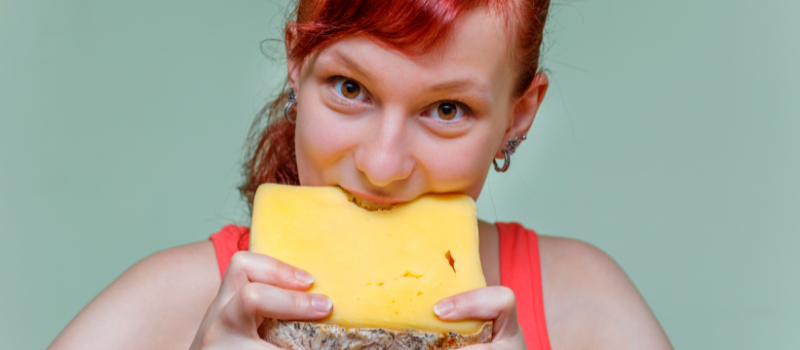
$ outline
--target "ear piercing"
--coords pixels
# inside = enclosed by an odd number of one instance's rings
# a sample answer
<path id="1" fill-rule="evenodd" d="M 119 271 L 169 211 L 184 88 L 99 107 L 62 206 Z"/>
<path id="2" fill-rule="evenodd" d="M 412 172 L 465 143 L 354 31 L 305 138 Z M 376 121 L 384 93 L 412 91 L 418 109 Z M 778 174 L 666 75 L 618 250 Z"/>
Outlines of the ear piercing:
<path id="1" fill-rule="evenodd" d="M 507 147 L 502 150 L 504 154 L 504 162 L 502 167 L 498 166 L 496 159 L 493 159 L 493 163 L 494 167 L 497 172 L 504 172 L 508 170 L 510 163 L 511 156 L 516 150 L 520 142 L 526 140 L 528 135 L 522 134 L 521 136 L 510 139 L 507 142 Z"/>
<path id="2" fill-rule="evenodd" d="M 294 119 L 290 117 L 289 113 L 291 109 L 296 103 L 296 99 L 295 92 L 293 88 L 290 88 L 289 95 L 288 97 L 289 101 L 286 105 L 284 109 L 284 116 L 287 121 L 292 124 L 295 124 L 297 116 L 295 112 Z"/>

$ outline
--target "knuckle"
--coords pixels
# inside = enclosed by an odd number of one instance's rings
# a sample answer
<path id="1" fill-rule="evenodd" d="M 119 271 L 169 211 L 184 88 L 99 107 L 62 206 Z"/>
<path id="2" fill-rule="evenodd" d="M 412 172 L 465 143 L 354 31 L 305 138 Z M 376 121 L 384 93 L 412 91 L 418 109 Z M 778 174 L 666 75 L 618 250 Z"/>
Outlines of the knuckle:
<path id="1" fill-rule="evenodd" d="M 510 288 L 503 286 L 500 289 L 500 293 L 502 304 L 507 308 L 515 306 L 516 302 L 516 298 L 514 293 Z"/>
<path id="2" fill-rule="evenodd" d="M 234 253 L 230 261 L 229 267 L 233 269 L 236 270 L 243 268 L 247 263 L 248 257 L 249 252 L 245 251 L 239 251 L 235 253 Z"/>
<path id="3" fill-rule="evenodd" d="M 260 256 L 262 257 L 259 257 L 264 259 L 265 267 L 272 271 L 280 270 L 283 264 L 282 262 L 272 257 L 268 256 Z"/>
<path id="4" fill-rule="evenodd" d="M 305 309 L 307 304 L 306 299 L 302 294 L 298 293 L 290 293 L 290 304 L 294 310 L 298 311 L 302 311 Z"/>
<path id="5" fill-rule="evenodd" d="M 293 278 L 294 270 L 296 270 L 292 266 L 274 259 L 274 266 L 276 273 L 284 278 L 292 279 Z"/>
<path id="6" fill-rule="evenodd" d="M 280 271 L 282 267 L 283 263 L 276 259 L 272 257 L 266 256 L 259 256 L 259 264 L 264 264 L 259 268 L 266 272 L 273 274 Z"/>
<path id="7" fill-rule="evenodd" d="M 260 296 L 257 290 L 253 284 L 247 284 L 241 288 L 238 294 L 240 304 L 242 308 L 247 310 L 255 308 L 259 304 Z"/>

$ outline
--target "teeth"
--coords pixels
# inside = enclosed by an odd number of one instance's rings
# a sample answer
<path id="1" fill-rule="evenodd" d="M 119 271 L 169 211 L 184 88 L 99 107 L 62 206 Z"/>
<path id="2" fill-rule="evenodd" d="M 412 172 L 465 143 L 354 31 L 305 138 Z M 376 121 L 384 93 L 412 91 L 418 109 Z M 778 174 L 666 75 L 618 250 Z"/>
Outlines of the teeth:
<path id="1" fill-rule="evenodd" d="M 365 200 L 344 189 L 340 187 L 340 188 L 346 195 L 349 201 L 359 207 L 368 211 L 389 210 L 393 209 L 391 204 L 380 204 Z"/>

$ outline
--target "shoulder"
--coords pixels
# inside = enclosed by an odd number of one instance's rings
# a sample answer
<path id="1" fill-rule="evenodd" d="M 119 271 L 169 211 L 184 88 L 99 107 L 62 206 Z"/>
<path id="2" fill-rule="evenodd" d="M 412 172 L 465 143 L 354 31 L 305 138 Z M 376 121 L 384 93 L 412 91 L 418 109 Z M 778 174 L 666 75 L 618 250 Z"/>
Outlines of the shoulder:
<path id="1" fill-rule="evenodd" d="M 617 263 L 605 253 L 593 245 L 578 240 L 540 235 L 539 240 L 543 291 L 547 324 L 553 348 L 577 348 L 581 347 L 619 349 L 671 349 L 669 342 L 655 317 L 631 281 Z"/>
<path id="2" fill-rule="evenodd" d="M 99 294 L 76 316 L 51 345 L 50 349 L 112 348 L 118 349 L 163 348 L 188 348 L 210 303 L 216 295 L 220 281 L 213 244 L 209 241 L 203 241 L 158 252 L 136 263 Z"/>
<path id="3" fill-rule="evenodd" d="M 140 261 L 123 274 L 114 284 L 118 282 L 125 283 L 135 283 L 145 288 L 168 288 L 173 291 L 187 292 L 198 291 L 210 291 L 215 295 L 221 281 L 219 274 L 214 246 L 211 241 L 206 240 L 177 247 L 158 252 Z M 175 298 L 194 297 L 195 293 L 191 295 L 176 296 Z"/>

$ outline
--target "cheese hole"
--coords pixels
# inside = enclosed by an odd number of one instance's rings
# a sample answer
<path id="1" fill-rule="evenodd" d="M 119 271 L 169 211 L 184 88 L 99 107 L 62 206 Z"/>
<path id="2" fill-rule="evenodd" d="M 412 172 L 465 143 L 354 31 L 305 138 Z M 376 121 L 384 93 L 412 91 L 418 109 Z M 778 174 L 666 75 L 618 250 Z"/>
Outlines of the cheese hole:
<path id="1" fill-rule="evenodd" d="M 381 286 L 385 284 L 382 282 L 378 282 L 377 285 L 380 286 Z"/>
<path id="2" fill-rule="evenodd" d="M 427 272 L 424 272 L 420 274 L 415 274 L 409 271 L 405 271 L 407 272 L 402 276 L 400 277 L 412 277 L 418 279 L 422 277 Z"/>
<path id="3" fill-rule="evenodd" d="M 454 272 L 455 274 L 456 270 L 454 266 L 454 262 L 455 262 L 451 255 L 450 250 L 448 250 L 445 254 L 445 256 Z"/>
<path id="4" fill-rule="evenodd" d="M 395 302 L 395 300 L 392 300 L 393 305 Z"/>
<path id="5" fill-rule="evenodd" d="M 420 291 L 415 295 L 419 296 L 423 295 L 423 292 Z"/>
<path id="6" fill-rule="evenodd" d="M 395 315 L 399 314 L 399 311 L 395 311 L 394 314 L 397 314 Z"/>
<path id="7" fill-rule="evenodd" d="M 355 300 L 359 300 L 362 298 L 358 297 L 356 298 L 355 299 Z"/>
<path id="8" fill-rule="evenodd" d="M 367 286 L 372 285 L 372 283 L 366 283 Z"/>

